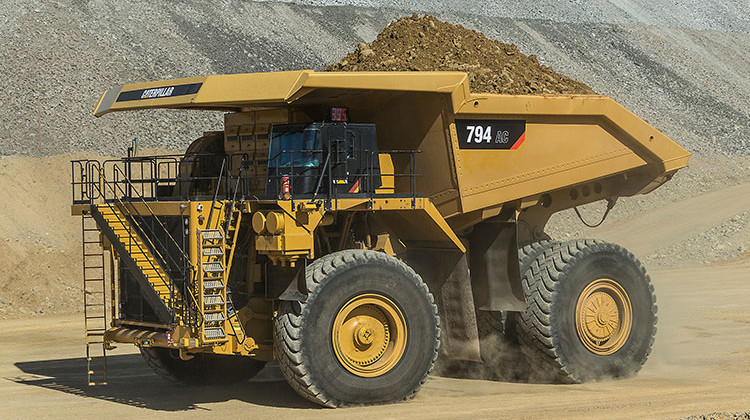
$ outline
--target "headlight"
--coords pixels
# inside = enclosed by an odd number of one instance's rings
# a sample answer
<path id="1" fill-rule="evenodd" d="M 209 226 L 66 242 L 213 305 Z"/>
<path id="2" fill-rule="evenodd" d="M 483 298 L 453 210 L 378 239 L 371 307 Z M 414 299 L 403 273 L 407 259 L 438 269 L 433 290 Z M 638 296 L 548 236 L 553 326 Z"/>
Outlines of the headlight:
<path id="1" fill-rule="evenodd" d="M 271 234 L 277 234 L 281 233 L 284 229 L 284 214 L 275 212 L 270 212 L 267 216 L 265 226 L 267 231 Z"/>
<path id="2" fill-rule="evenodd" d="M 252 217 L 252 227 L 256 234 L 261 234 L 264 232 L 266 223 L 266 218 L 264 214 L 260 212 L 255 212 Z"/>

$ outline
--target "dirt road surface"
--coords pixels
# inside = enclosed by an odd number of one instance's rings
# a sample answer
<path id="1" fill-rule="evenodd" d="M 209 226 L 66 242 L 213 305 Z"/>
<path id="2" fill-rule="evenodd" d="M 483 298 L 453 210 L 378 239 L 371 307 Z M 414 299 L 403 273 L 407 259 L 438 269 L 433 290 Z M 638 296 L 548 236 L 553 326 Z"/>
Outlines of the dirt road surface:
<path id="1" fill-rule="evenodd" d="M 319 408 L 298 397 L 284 382 L 277 369 L 268 369 L 254 382 L 234 387 L 191 389 L 169 384 L 152 373 L 132 347 L 124 346 L 114 351 L 109 361 L 109 386 L 92 388 L 87 386 L 84 369 L 81 316 L 42 317 L 31 320 L 7 320 L 0 323 L 0 418 L 49 418 L 63 414 L 70 418 L 145 416 L 152 418 L 172 416 L 238 415 L 265 418 L 291 418 L 295 416 L 341 418 L 370 415 L 380 418 L 595 418 L 605 415 L 616 418 L 676 418 L 719 410 L 744 411 L 750 407 L 750 309 L 750 262 L 731 265 L 661 270 L 651 273 L 659 298 L 660 326 L 654 353 L 642 372 L 633 379 L 578 385 L 543 385 L 432 377 L 413 401 L 395 405 L 330 410 Z"/>

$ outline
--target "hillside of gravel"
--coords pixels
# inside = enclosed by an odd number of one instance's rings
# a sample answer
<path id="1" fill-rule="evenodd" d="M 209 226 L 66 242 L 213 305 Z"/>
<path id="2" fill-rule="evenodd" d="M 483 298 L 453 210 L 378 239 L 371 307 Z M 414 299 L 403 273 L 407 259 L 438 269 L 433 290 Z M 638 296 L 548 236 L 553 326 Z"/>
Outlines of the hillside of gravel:
<path id="1" fill-rule="evenodd" d="M 750 40 L 747 11 L 742 2 L 700 1 L 683 2 L 634 0 L 626 3 L 603 0 L 579 2 L 488 3 L 475 0 L 409 1 L 330 0 L 297 2 L 224 0 L 216 2 L 151 0 L 82 2 L 71 0 L 11 0 L 0 2 L 0 72 L 3 82 L 0 92 L 0 155 L 34 155 L 86 151 L 120 155 L 135 136 L 144 147 L 162 147 L 179 152 L 204 130 L 215 129 L 222 121 L 219 113 L 155 111 L 114 114 L 97 119 L 90 115 L 100 95 L 108 87 L 130 82 L 200 75 L 302 69 L 322 69 L 348 55 L 360 43 L 370 44 L 389 23 L 417 11 L 486 35 L 488 39 L 517 46 L 517 50 L 619 102 L 694 152 L 703 155 L 749 155 L 750 109 Z"/>
<path id="2" fill-rule="evenodd" d="M 750 29 L 747 4 L 742 1 L 734 0 L 630 0 L 626 2 L 615 0 L 579 0 L 563 2 L 556 0 L 536 0 L 532 2 L 475 1 L 467 0 L 277 0 L 282 2 L 306 5 L 325 6 L 384 7 L 413 12 L 442 13 L 464 13 L 486 17 L 499 17 L 519 19 L 548 20 L 560 22 L 583 23 L 591 22 L 636 25 L 652 25 L 708 29 L 747 33 Z"/>
<path id="3" fill-rule="evenodd" d="M 471 90 L 475 92 L 514 94 L 595 94 L 592 89 L 580 82 L 557 72 L 549 66 L 540 65 L 536 56 L 523 54 L 516 46 L 487 38 L 484 34 L 440 20 L 430 15 L 420 16 L 414 14 L 410 17 L 402 18 L 388 24 L 375 40 L 369 43 L 360 43 L 355 51 L 328 67 L 325 71 L 463 71 L 468 73 Z"/>

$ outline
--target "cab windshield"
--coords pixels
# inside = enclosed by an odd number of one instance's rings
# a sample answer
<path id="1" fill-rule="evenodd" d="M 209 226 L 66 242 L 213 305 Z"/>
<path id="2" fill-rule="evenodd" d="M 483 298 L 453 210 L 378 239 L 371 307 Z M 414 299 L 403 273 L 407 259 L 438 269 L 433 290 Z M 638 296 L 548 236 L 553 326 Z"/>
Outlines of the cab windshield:
<path id="1" fill-rule="evenodd" d="M 295 124 L 293 125 L 279 125 L 273 127 L 270 139 L 269 160 L 268 165 L 272 168 L 297 167 L 317 167 L 321 165 L 322 146 L 321 141 L 320 129 L 316 127 Z"/>

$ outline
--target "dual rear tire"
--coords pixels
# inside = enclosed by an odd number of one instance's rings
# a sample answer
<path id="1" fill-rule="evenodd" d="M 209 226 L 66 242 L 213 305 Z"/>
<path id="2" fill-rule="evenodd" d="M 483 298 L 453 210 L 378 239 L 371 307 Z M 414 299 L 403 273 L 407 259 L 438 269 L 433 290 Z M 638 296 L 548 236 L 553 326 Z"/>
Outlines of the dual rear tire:
<path id="1" fill-rule="evenodd" d="M 521 259 L 522 281 L 527 307 L 524 312 L 507 314 L 505 324 L 505 341 L 518 343 L 524 356 L 530 380 L 540 382 L 582 383 L 594 380 L 630 377 L 638 372 L 650 354 L 656 332 L 657 308 L 650 279 L 642 265 L 633 255 L 620 246 L 596 240 L 586 239 L 561 243 L 546 241 L 519 253 Z"/>

